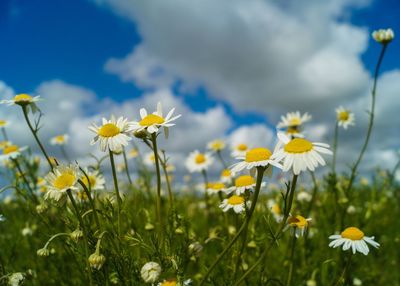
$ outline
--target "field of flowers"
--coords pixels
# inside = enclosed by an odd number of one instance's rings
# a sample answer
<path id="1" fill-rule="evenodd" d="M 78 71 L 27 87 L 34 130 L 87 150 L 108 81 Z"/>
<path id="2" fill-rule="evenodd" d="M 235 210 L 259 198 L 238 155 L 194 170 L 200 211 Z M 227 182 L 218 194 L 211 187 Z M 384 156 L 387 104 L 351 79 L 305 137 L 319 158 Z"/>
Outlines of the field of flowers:
<path id="1" fill-rule="evenodd" d="M 275 146 L 258 146 L 253 149 L 242 143 L 227 150 L 230 143 L 219 138 L 205 145 L 205 153 L 195 150 L 186 158 L 186 166 L 192 178 L 200 178 L 203 183 L 198 185 L 187 177 L 177 178 L 168 156 L 159 140 L 161 136 L 171 140 L 169 133 L 181 116 L 173 109 L 166 112 L 160 103 L 152 110 L 141 109 L 131 117 L 140 117 L 140 121 L 130 121 L 125 117 L 111 116 L 88 127 L 94 138 L 89 144 L 105 153 L 101 159 L 93 156 L 89 165 L 82 165 L 66 152 L 68 134 L 60 134 L 47 143 L 41 140 L 40 126 L 47 123 L 40 110 L 42 97 L 19 93 L 9 100 L 2 100 L 2 108 L 12 108 L 23 113 L 26 123 L 26 132 L 32 133 L 32 146 L 19 146 L 16 138 L 8 138 L 6 120 L 0 121 L 3 138 L 0 147 L 3 162 L 0 213 L 0 285 L 308 285 L 400 285 L 400 238 L 399 233 L 400 193 L 394 170 L 378 170 L 368 179 L 358 175 L 372 133 L 379 71 L 386 50 L 394 37 L 393 30 L 374 31 L 373 37 L 382 48 L 378 56 L 371 97 L 368 128 L 356 162 L 350 162 L 348 172 L 336 172 L 336 155 L 340 150 L 340 137 L 342 129 L 355 128 L 355 114 L 343 107 L 336 108 L 337 120 L 332 124 L 334 142 L 310 142 L 303 133 L 312 117 L 307 113 L 291 112 L 283 116 L 277 126 L 277 142 Z M 46 143 L 59 146 L 64 157 L 56 158 L 47 152 Z M 220 170 L 219 180 L 211 180 L 210 167 L 217 165 Z M 31 153 L 33 144 L 40 149 L 42 158 Z M 139 151 L 138 145 L 148 148 L 149 154 Z M 124 162 L 123 166 L 116 164 L 117 159 Z"/>

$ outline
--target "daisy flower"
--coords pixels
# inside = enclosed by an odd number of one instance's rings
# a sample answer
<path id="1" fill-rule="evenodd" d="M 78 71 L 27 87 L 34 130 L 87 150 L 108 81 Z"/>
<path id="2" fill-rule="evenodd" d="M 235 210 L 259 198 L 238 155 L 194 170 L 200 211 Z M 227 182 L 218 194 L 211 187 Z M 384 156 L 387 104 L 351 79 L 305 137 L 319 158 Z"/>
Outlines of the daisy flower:
<path id="1" fill-rule="evenodd" d="M 17 94 L 19 95 L 15 95 L 13 99 L 9 100 L 2 100 L 1 99 L 0 104 L 6 104 L 10 106 L 13 105 L 19 105 L 23 107 L 31 107 L 33 113 L 37 111 L 38 109 L 36 105 L 36 101 L 37 103 L 40 99 L 40 96 L 31 97 L 33 96 L 26 94 Z"/>
<path id="2" fill-rule="evenodd" d="M 223 150 L 224 148 L 225 150 L 226 145 L 225 141 L 221 139 L 217 139 L 208 143 L 207 146 L 208 149 L 214 152 L 218 152 Z"/>
<path id="3" fill-rule="evenodd" d="M 272 154 L 270 150 L 266 148 L 254 148 L 247 151 L 244 156 L 239 156 L 235 158 L 242 161 L 235 164 L 231 167 L 232 173 L 236 173 L 241 171 L 245 169 L 249 170 L 253 169 L 257 167 L 267 167 L 266 171 L 270 169 L 269 171 L 273 170 L 269 168 L 269 164 L 279 168 L 282 168 L 281 164 L 277 161 L 272 158 Z"/>
<path id="4" fill-rule="evenodd" d="M 73 190 L 77 191 L 78 187 L 76 186 L 78 179 L 80 176 L 79 169 L 77 165 L 59 165 L 54 168 L 48 175 L 46 175 L 45 179 L 47 183 L 47 191 L 44 198 L 46 199 L 52 199 L 58 201 L 64 196 L 67 190 Z"/>
<path id="5" fill-rule="evenodd" d="M 235 191 L 236 195 L 240 195 L 244 193 L 245 193 L 245 191 L 255 187 L 256 186 L 256 182 L 255 178 L 249 175 L 242 175 L 235 179 L 235 185 L 232 187 L 228 189 L 231 191 Z"/>
<path id="6" fill-rule="evenodd" d="M 62 134 L 64 135 L 58 135 L 50 139 L 50 143 L 53 145 L 66 145 L 68 141 L 69 137 L 67 134 Z"/>
<path id="7" fill-rule="evenodd" d="M 287 221 L 287 224 L 285 228 L 286 231 L 289 227 L 291 230 L 292 235 L 294 233 L 297 238 L 304 235 L 307 229 L 309 223 L 312 219 L 311 218 L 307 218 L 307 219 L 300 215 L 295 215 L 297 216 L 290 216 Z"/>
<path id="8" fill-rule="evenodd" d="M 158 102 L 157 107 L 157 111 L 150 114 L 147 113 L 146 109 L 142 108 L 141 107 L 140 112 L 141 120 L 137 122 L 133 122 L 133 128 L 134 132 L 138 132 L 146 130 L 150 134 L 154 133 L 158 131 L 160 127 L 164 127 L 165 134 L 168 135 L 168 127 L 174 126 L 175 124 L 171 122 L 179 118 L 182 115 L 177 115 L 173 117 L 172 116 L 174 112 L 175 108 L 172 108 L 164 119 L 163 114 L 161 102 Z"/>
<path id="9" fill-rule="evenodd" d="M 372 36 L 375 41 L 383 44 L 387 44 L 392 41 L 394 37 L 394 33 L 392 29 L 388 28 L 390 29 L 381 29 L 377 30 L 372 33 Z"/>
<path id="10" fill-rule="evenodd" d="M 232 174 L 230 170 L 229 169 L 225 169 L 221 172 L 220 177 L 220 179 L 222 183 L 224 183 L 228 184 L 232 182 Z"/>
<path id="11" fill-rule="evenodd" d="M 122 150 L 122 147 L 128 145 L 128 141 L 130 141 L 129 133 L 131 132 L 131 126 L 132 122 L 129 122 L 125 117 L 119 117 L 117 121 L 113 115 L 109 121 L 105 118 L 102 119 L 102 126 L 98 126 L 94 124 L 88 128 L 96 134 L 96 135 L 90 144 L 93 145 L 98 141 L 100 142 L 100 148 L 104 153 L 108 149 L 111 151 L 118 151 Z"/>
<path id="12" fill-rule="evenodd" d="M 329 145 L 324 143 L 313 143 L 305 139 L 301 138 L 295 138 L 291 140 L 283 133 L 279 131 L 278 136 L 280 142 L 280 146 L 276 152 L 272 155 L 272 159 L 279 161 L 283 161 L 283 171 L 286 172 L 292 168 L 295 175 L 299 175 L 300 172 L 308 170 L 313 171 L 320 165 L 324 166 L 325 162 L 321 155 L 318 153 L 322 153 L 331 155 L 333 151 L 329 150 Z"/>
<path id="13" fill-rule="evenodd" d="M 85 171 L 86 175 L 88 176 L 85 176 L 85 174 L 82 174 L 81 178 L 80 178 L 86 187 L 93 191 L 95 191 L 104 190 L 105 186 L 105 180 L 103 175 L 99 173 L 99 170 L 90 171 L 86 169 Z M 90 189 L 89 187 L 90 185 Z"/>
<path id="14" fill-rule="evenodd" d="M 225 212 L 226 212 L 231 209 L 233 209 L 235 213 L 242 213 L 245 209 L 245 201 L 244 197 L 235 195 L 232 195 L 232 196 L 228 198 L 223 200 L 219 207 Z"/>
<path id="15" fill-rule="evenodd" d="M 224 183 L 220 182 L 212 182 L 207 184 L 207 193 L 211 195 L 216 193 L 221 192 L 219 191 L 226 193 L 228 189 L 226 187 Z"/>
<path id="16" fill-rule="evenodd" d="M 145 154 L 143 160 L 146 165 L 150 167 L 154 166 L 155 164 L 155 157 L 154 152 L 149 152 Z"/>
<path id="17" fill-rule="evenodd" d="M 241 143 L 234 146 L 232 148 L 231 156 L 235 158 L 237 157 L 241 157 L 245 156 L 245 155 L 249 148 L 248 147 L 246 144 Z"/>
<path id="18" fill-rule="evenodd" d="M 280 206 L 275 200 L 271 199 L 269 199 L 267 203 L 267 205 L 269 209 L 274 217 L 274 218 L 278 223 L 282 221 L 283 217 L 282 211 Z"/>
<path id="19" fill-rule="evenodd" d="M 338 125 L 344 128 L 345 129 L 347 129 L 349 125 L 354 125 L 354 112 L 353 114 L 350 110 L 343 108 L 345 107 L 340 106 L 335 110 L 336 112 Z"/>
<path id="20" fill-rule="evenodd" d="M 1 154 L 0 155 L 0 160 L 16 159 L 21 153 L 22 152 L 28 148 L 29 147 L 20 147 L 16 145 L 12 145 L 11 142 L 4 147 L 0 149 Z"/>
<path id="21" fill-rule="evenodd" d="M 9 122 L 5 120 L 0 120 L 0 128 L 6 128 L 4 127 L 8 126 Z"/>
<path id="22" fill-rule="evenodd" d="M 304 137 L 301 133 L 304 122 L 305 123 L 311 120 L 312 116 L 307 113 L 307 112 L 302 115 L 301 115 L 299 111 L 295 111 L 297 112 L 290 112 L 285 115 L 287 116 L 281 116 L 281 121 L 278 123 L 277 128 L 280 129 L 286 129 L 286 132 L 291 135 L 295 137 Z"/>
<path id="23" fill-rule="evenodd" d="M 369 237 L 365 236 L 361 230 L 356 227 L 348 227 L 339 235 L 332 235 L 328 238 L 332 240 L 328 246 L 335 248 L 343 245 L 342 249 L 345 251 L 351 248 L 354 255 L 357 251 L 366 255 L 370 252 L 367 244 L 369 244 L 376 248 L 380 246 L 374 239 L 374 237 Z"/>
<path id="24" fill-rule="evenodd" d="M 201 153 L 197 150 L 191 152 L 188 157 L 185 164 L 187 168 L 191 173 L 196 172 L 201 172 L 207 170 L 212 163 L 214 162 L 214 158 L 212 157 L 210 153 Z"/>

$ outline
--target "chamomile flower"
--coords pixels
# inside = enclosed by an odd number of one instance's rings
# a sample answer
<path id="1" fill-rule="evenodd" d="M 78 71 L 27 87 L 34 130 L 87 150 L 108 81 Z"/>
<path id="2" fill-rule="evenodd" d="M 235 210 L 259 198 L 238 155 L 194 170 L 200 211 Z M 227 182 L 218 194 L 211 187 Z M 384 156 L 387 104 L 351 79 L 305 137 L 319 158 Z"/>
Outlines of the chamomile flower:
<path id="1" fill-rule="evenodd" d="M 325 161 L 319 153 L 327 154 L 331 155 L 333 151 L 329 150 L 329 145 L 324 143 L 313 143 L 305 139 L 301 138 L 296 138 L 292 139 L 292 140 L 283 133 L 279 131 L 278 136 L 280 142 L 280 146 L 276 152 L 272 155 L 272 159 L 279 161 L 283 161 L 283 171 L 286 172 L 293 168 L 294 175 L 299 175 L 303 171 L 309 170 L 314 171 L 316 167 L 325 165 Z"/>
<path id="2" fill-rule="evenodd" d="M 208 149 L 214 152 L 218 152 L 223 150 L 224 148 L 225 150 L 226 145 L 225 141 L 221 139 L 217 139 L 208 143 L 207 146 Z"/>
<path id="3" fill-rule="evenodd" d="M 230 170 L 229 169 L 225 169 L 221 172 L 220 177 L 220 179 L 222 183 L 228 184 L 232 182 L 232 174 Z"/>
<path id="4" fill-rule="evenodd" d="M 239 144 L 232 146 L 232 149 L 231 156 L 235 158 L 237 157 L 241 157 L 245 156 L 246 152 L 250 149 L 249 148 L 246 144 L 240 143 L 242 144 Z"/>
<path id="5" fill-rule="evenodd" d="M 146 165 L 150 167 L 154 166 L 155 164 L 155 157 L 154 152 L 149 152 L 145 154 L 143 160 Z"/>
<path id="6" fill-rule="evenodd" d="M 249 190 L 255 187 L 256 186 L 256 182 L 255 178 L 249 175 L 244 175 L 237 177 L 235 180 L 235 185 L 228 189 L 231 191 L 235 191 L 236 195 L 240 195 L 244 193 L 245 193 L 246 190 Z"/>
<path id="7" fill-rule="evenodd" d="M 142 108 L 141 107 L 140 112 L 141 120 L 137 122 L 133 122 L 133 131 L 138 132 L 146 130 L 150 134 L 154 133 L 158 131 L 160 127 L 164 127 L 165 134 L 168 135 L 168 127 L 176 125 L 172 122 L 180 117 L 181 115 L 172 116 L 176 108 L 172 108 L 164 119 L 163 114 L 161 102 L 158 102 L 157 107 L 157 111 L 150 114 L 147 113 L 146 109 Z"/>
<path id="8" fill-rule="evenodd" d="M 289 227 L 291 230 L 292 235 L 294 233 L 297 238 L 304 235 L 307 229 L 309 223 L 312 219 L 311 218 L 307 218 L 307 219 L 300 215 L 295 215 L 297 216 L 290 216 L 287 221 L 287 224 L 285 228 L 286 231 Z"/>
<path id="9" fill-rule="evenodd" d="M 186 166 L 187 168 L 191 173 L 196 172 L 201 172 L 207 170 L 212 163 L 214 162 L 214 158 L 212 157 L 210 153 L 201 153 L 197 150 L 196 150 L 192 152 L 191 152 L 188 157 L 186 161 Z"/>
<path id="10" fill-rule="evenodd" d="M 0 149 L 1 154 L 0 155 L 0 160 L 16 159 L 17 157 L 21 155 L 21 151 L 22 152 L 28 148 L 29 147 L 20 147 L 16 145 L 12 145 L 10 142 L 10 145 L 6 145 L 4 148 Z"/>
<path id="11" fill-rule="evenodd" d="M 97 135 L 94 138 L 91 142 L 91 145 L 95 145 L 98 140 L 100 143 L 100 149 L 104 152 L 108 150 L 113 151 L 121 151 L 123 146 L 127 146 L 132 137 L 128 136 L 132 129 L 131 123 L 127 119 L 123 117 L 119 117 L 118 120 L 112 115 L 110 121 L 105 118 L 102 119 L 102 125 L 98 127 L 95 123 L 88 128 Z"/>
<path id="12" fill-rule="evenodd" d="M 280 206 L 275 200 L 271 199 L 270 198 L 267 202 L 267 205 L 269 209 L 274 217 L 274 218 L 278 223 L 282 221 L 283 217 L 283 215 L 282 210 Z"/>
<path id="13" fill-rule="evenodd" d="M 226 212 L 231 209 L 233 209 L 235 213 L 243 213 L 241 212 L 245 211 L 245 201 L 244 197 L 235 195 L 232 195 L 232 196 L 228 198 L 223 200 L 219 207 L 225 212 Z"/>
<path id="14" fill-rule="evenodd" d="M 387 44 L 392 41 L 394 37 L 394 33 L 392 29 L 388 28 L 390 29 L 381 29 L 377 30 L 372 33 L 372 36 L 375 41 L 383 44 Z"/>
<path id="15" fill-rule="evenodd" d="M 0 128 L 4 128 L 8 126 L 9 122 L 5 120 L 0 120 Z"/>
<path id="16" fill-rule="evenodd" d="M 287 116 L 281 116 L 281 121 L 278 123 L 277 128 L 280 129 L 286 129 L 286 133 L 294 137 L 303 137 L 303 134 L 301 133 L 303 128 L 303 124 L 311 120 L 312 117 L 307 112 L 302 115 L 299 111 L 295 111 L 297 112 L 290 112 L 285 115 Z"/>
<path id="17" fill-rule="evenodd" d="M 83 173 L 80 179 L 88 189 L 90 185 L 90 190 L 93 191 L 97 191 L 104 190 L 105 186 L 105 180 L 103 175 L 99 173 L 99 170 L 90 171 L 87 169 L 86 168 L 85 172 L 87 176 L 86 177 Z"/>
<path id="18" fill-rule="evenodd" d="M 162 269 L 160 265 L 158 263 L 154 262 L 146 262 L 141 269 L 141 276 L 145 283 L 155 283 L 158 279 L 162 271 Z"/>
<path id="19" fill-rule="evenodd" d="M 271 172 L 270 164 L 281 169 L 282 165 L 277 161 L 272 158 L 272 154 L 270 150 L 266 148 L 254 148 L 247 151 L 244 156 L 239 156 L 235 158 L 242 161 L 235 164 L 231 167 L 232 173 L 237 173 L 245 169 L 251 170 L 257 167 L 267 167 L 266 172 L 268 171 Z"/>
<path id="20" fill-rule="evenodd" d="M 63 135 L 58 135 L 50 139 L 50 143 L 53 145 L 66 145 L 68 141 L 69 137 L 67 134 L 61 134 Z"/>
<path id="21" fill-rule="evenodd" d="M 224 183 L 220 182 L 211 182 L 207 184 L 207 193 L 211 195 L 220 192 L 227 192 L 228 189 L 226 187 Z"/>
<path id="22" fill-rule="evenodd" d="M 19 95 L 15 95 L 13 99 L 9 100 L 2 100 L 1 99 L 0 104 L 6 104 L 10 106 L 13 105 L 20 105 L 20 106 L 28 108 L 31 107 L 33 113 L 37 111 L 38 109 L 36 105 L 36 101 L 37 103 L 40 99 L 40 96 L 33 96 L 26 94 L 17 94 Z"/>
<path id="23" fill-rule="evenodd" d="M 67 190 L 73 190 L 78 191 L 77 183 L 79 176 L 80 178 L 80 173 L 77 165 L 70 165 L 60 165 L 56 167 L 47 175 L 46 175 L 45 179 L 47 183 L 47 191 L 44 197 L 46 199 L 52 199 L 58 201 L 66 195 Z"/>
<path id="24" fill-rule="evenodd" d="M 338 125 L 344 128 L 345 129 L 347 129 L 349 125 L 354 125 L 354 112 L 353 114 L 350 110 L 343 108 L 345 107 L 340 106 L 335 110 L 336 112 Z"/>
<path id="25" fill-rule="evenodd" d="M 377 248 L 381 245 L 374 240 L 374 236 L 370 237 L 365 236 L 361 230 L 356 227 L 348 227 L 340 234 L 336 235 L 332 235 L 328 238 L 332 240 L 328 246 L 335 248 L 343 245 L 342 249 L 345 251 L 351 248 L 354 255 L 357 251 L 367 256 L 369 252 L 369 248 L 367 244 L 369 244 L 376 248 Z"/>

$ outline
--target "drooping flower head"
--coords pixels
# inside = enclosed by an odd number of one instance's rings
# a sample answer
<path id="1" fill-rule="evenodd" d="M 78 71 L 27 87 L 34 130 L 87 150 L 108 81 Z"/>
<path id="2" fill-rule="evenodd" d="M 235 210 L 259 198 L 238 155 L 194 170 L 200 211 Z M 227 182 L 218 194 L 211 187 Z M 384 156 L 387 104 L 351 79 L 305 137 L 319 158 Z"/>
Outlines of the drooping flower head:
<path id="1" fill-rule="evenodd" d="M 225 150 L 226 145 L 225 141 L 221 139 L 217 139 L 212 141 L 207 144 L 207 149 L 208 149 L 213 152 L 218 152 L 223 150 L 224 148 Z"/>
<path id="2" fill-rule="evenodd" d="M 212 163 L 214 162 L 214 158 L 212 157 L 210 153 L 201 153 L 197 150 L 191 152 L 188 157 L 186 161 L 186 166 L 189 171 L 189 172 L 193 173 L 194 172 L 201 172 L 207 170 Z"/>
<path id="3" fill-rule="evenodd" d="M 226 212 L 231 209 L 233 209 L 235 213 L 242 213 L 245 209 L 245 201 L 244 197 L 235 195 L 232 195 L 232 196 L 228 198 L 223 200 L 219 207 L 225 212 Z"/>
<path id="4" fill-rule="evenodd" d="M 151 134 L 157 132 L 160 127 L 164 127 L 165 135 L 168 136 L 168 127 L 176 125 L 172 122 L 180 117 L 181 115 L 172 116 L 176 108 L 172 108 L 168 113 L 166 117 L 163 117 L 163 113 L 162 106 L 161 102 L 158 102 L 157 107 L 157 111 L 150 114 L 143 108 L 140 109 L 141 120 L 133 123 L 133 131 L 137 133 L 137 132 L 146 131 Z"/>
<path id="5" fill-rule="evenodd" d="M 145 283 L 155 283 L 158 279 L 161 273 L 162 269 L 160 265 L 158 263 L 154 262 L 147 262 L 149 263 L 144 264 L 142 268 L 141 269 L 141 276 Z"/>
<path id="6" fill-rule="evenodd" d="M 86 187 L 92 191 L 96 191 L 103 190 L 105 187 L 105 180 L 103 175 L 99 173 L 99 170 L 90 170 L 86 169 L 85 171 L 86 175 L 85 174 L 81 174 L 81 180 Z"/>
<path id="7" fill-rule="evenodd" d="M 329 145 L 324 143 L 313 143 L 305 139 L 301 138 L 297 138 L 291 139 L 281 132 L 279 132 L 278 137 L 280 141 L 280 146 L 276 152 L 271 156 L 277 161 L 283 161 L 283 171 L 286 172 L 292 168 L 295 175 L 299 175 L 300 172 L 308 170 L 313 171 L 320 165 L 325 166 L 325 161 L 319 153 L 327 154 L 331 155 L 333 151 L 329 150 Z"/>
<path id="8" fill-rule="evenodd" d="M 97 135 L 94 138 L 91 142 L 91 145 L 95 145 L 98 140 L 100 143 L 100 149 L 104 152 L 108 150 L 115 152 L 121 151 L 123 147 L 128 145 L 128 143 L 132 138 L 128 135 L 132 130 L 132 122 L 129 122 L 125 117 L 119 117 L 118 120 L 112 115 L 110 121 L 105 118 L 102 119 L 102 125 L 98 127 L 95 123 L 88 128 Z"/>
<path id="9" fill-rule="evenodd" d="M 36 101 L 37 103 L 40 99 L 40 96 L 36 96 L 34 97 L 28 94 L 17 94 L 19 95 L 15 95 L 13 99 L 9 100 L 2 100 L 1 99 L 0 104 L 6 104 L 10 106 L 13 105 L 19 105 L 23 107 L 26 107 L 28 110 L 29 112 L 29 106 L 34 114 L 38 109 L 36 105 Z"/>
<path id="10" fill-rule="evenodd" d="M 50 139 L 50 143 L 53 145 L 66 145 L 68 141 L 69 137 L 67 134 L 61 134 L 63 135 L 58 135 Z"/>
<path id="11" fill-rule="evenodd" d="M 374 240 L 374 236 L 370 237 L 365 236 L 361 230 L 356 227 L 348 227 L 340 234 L 336 235 L 332 235 L 328 238 L 332 240 L 328 246 L 335 248 L 343 245 L 342 249 L 345 251 L 351 248 L 354 255 L 357 251 L 365 255 L 369 254 L 369 249 L 367 244 L 369 244 L 376 248 L 377 248 L 381 245 Z"/>
<path id="12" fill-rule="evenodd" d="M 47 175 L 46 175 L 45 179 L 47 183 L 47 191 L 44 198 L 47 199 L 52 199 L 58 201 L 66 195 L 67 190 L 72 190 L 77 191 L 78 189 L 77 184 L 80 174 L 78 166 L 74 164 L 75 165 L 61 165 L 57 166 Z"/>
<path id="13" fill-rule="evenodd" d="M 285 230 L 289 228 L 291 229 L 291 233 L 295 233 L 295 237 L 299 237 L 304 235 L 306 231 L 310 221 L 312 220 L 311 218 L 307 218 L 307 219 L 300 215 L 295 215 L 297 216 L 290 216 L 287 221 L 287 226 L 286 224 Z"/>
<path id="14" fill-rule="evenodd" d="M 237 173 L 245 169 L 251 170 L 257 167 L 267 167 L 266 172 L 271 170 L 270 165 L 276 166 L 274 167 L 282 168 L 281 164 L 277 161 L 272 158 L 272 153 L 269 149 L 265 148 L 254 148 L 247 151 L 244 156 L 239 156 L 235 158 L 242 161 L 235 164 L 231 167 L 232 173 Z"/>
<path id="15" fill-rule="evenodd" d="M 380 43 L 383 44 L 387 44 L 391 42 L 394 38 L 394 34 L 393 30 L 389 28 L 390 29 L 381 29 L 377 30 L 372 33 L 372 36 L 375 41 Z"/>
<path id="16" fill-rule="evenodd" d="M 342 128 L 347 129 L 349 125 L 354 125 L 354 112 L 353 114 L 350 110 L 343 108 L 345 107 L 340 106 L 335 110 L 336 112 L 338 125 L 344 127 Z"/>
<path id="17" fill-rule="evenodd" d="M 286 133 L 291 136 L 296 137 L 303 137 L 302 130 L 303 132 L 303 124 L 311 120 L 312 116 L 307 113 L 307 112 L 302 115 L 299 111 L 295 111 L 297 112 L 290 112 L 285 115 L 287 116 L 281 116 L 281 121 L 278 123 L 277 128 L 280 129 L 285 129 Z"/>

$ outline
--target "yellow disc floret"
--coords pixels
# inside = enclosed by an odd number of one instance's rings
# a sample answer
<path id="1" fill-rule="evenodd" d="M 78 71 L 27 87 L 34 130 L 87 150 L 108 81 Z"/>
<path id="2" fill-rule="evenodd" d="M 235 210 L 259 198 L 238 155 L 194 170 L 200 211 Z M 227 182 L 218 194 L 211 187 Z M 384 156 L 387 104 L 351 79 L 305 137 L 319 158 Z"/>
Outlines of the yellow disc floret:
<path id="1" fill-rule="evenodd" d="M 55 137 L 55 141 L 59 143 L 64 143 L 65 139 L 65 136 L 63 135 L 59 135 Z"/>
<path id="2" fill-rule="evenodd" d="M 359 229 L 355 227 L 349 227 L 345 229 L 341 234 L 342 237 L 345 238 L 352 240 L 360 240 L 364 237 L 364 233 Z"/>
<path id="3" fill-rule="evenodd" d="M 228 199 L 228 204 L 231 205 L 236 205 L 243 204 L 244 202 L 244 198 L 240 196 L 234 195 L 232 196 Z"/>
<path id="4" fill-rule="evenodd" d="M 243 175 L 239 177 L 235 180 L 235 186 L 238 187 L 243 187 L 250 186 L 254 184 L 255 184 L 255 179 L 251 176 L 247 175 Z"/>
<path id="5" fill-rule="evenodd" d="M 237 145 L 237 150 L 242 151 L 246 151 L 248 148 L 249 147 L 245 144 L 241 144 Z"/>
<path id="6" fill-rule="evenodd" d="M 60 175 L 53 181 L 53 187 L 60 190 L 73 186 L 73 185 L 75 182 L 76 178 L 74 174 L 70 173 L 64 173 Z"/>
<path id="7" fill-rule="evenodd" d="M 19 150 L 19 147 L 15 145 L 11 145 L 6 147 L 3 149 L 3 154 L 6 154 L 4 155 L 9 154 L 15 152 Z"/>
<path id="8" fill-rule="evenodd" d="M 221 174 L 222 177 L 230 177 L 231 175 L 231 171 L 228 169 L 224 169 Z"/>
<path id="9" fill-rule="evenodd" d="M 342 111 L 338 113 L 337 117 L 339 121 L 347 121 L 349 119 L 349 115 L 350 116 L 348 111 Z"/>
<path id="10" fill-rule="evenodd" d="M 106 123 L 108 124 L 104 124 L 98 131 L 98 134 L 103 137 L 112 137 L 118 135 L 120 132 L 120 130 L 115 124 L 111 123 Z"/>
<path id="11" fill-rule="evenodd" d="M 284 146 L 284 150 L 289 153 L 302 153 L 311 151 L 313 148 L 313 147 L 312 143 L 305 139 L 301 138 L 296 138 L 292 140 Z"/>
<path id="12" fill-rule="evenodd" d="M 265 148 L 254 148 L 246 152 L 246 156 L 245 161 L 248 162 L 255 162 L 267 160 L 271 157 L 272 154 L 271 151 Z"/>
<path id="13" fill-rule="evenodd" d="M 195 160 L 196 164 L 201 164 L 205 162 L 206 160 L 206 158 L 204 154 L 199 153 L 199 154 L 196 155 Z"/>
<path id="14" fill-rule="evenodd" d="M 161 117 L 155 114 L 150 114 L 146 116 L 138 123 L 142 126 L 149 126 L 154 125 L 161 124 L 165 122 L 164 118 Z"/>
<path id="15" fill-rule="evenodd" d="M 19 94 L 14 97 L 14 101 L 15 103 L 24 102 L 28 102 L 32 101 L 33 97 L 27 94 Z"/>

